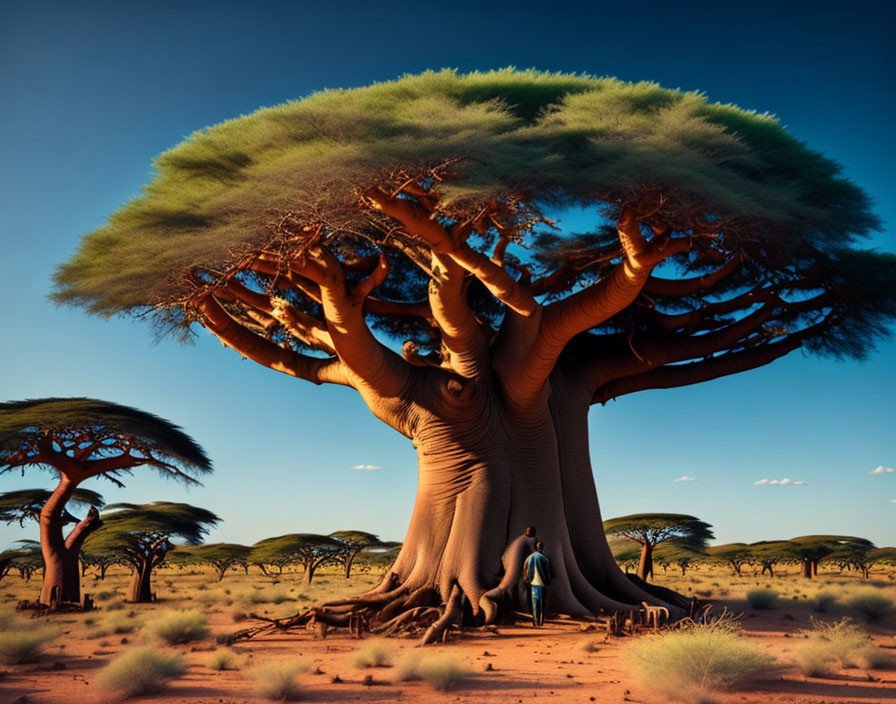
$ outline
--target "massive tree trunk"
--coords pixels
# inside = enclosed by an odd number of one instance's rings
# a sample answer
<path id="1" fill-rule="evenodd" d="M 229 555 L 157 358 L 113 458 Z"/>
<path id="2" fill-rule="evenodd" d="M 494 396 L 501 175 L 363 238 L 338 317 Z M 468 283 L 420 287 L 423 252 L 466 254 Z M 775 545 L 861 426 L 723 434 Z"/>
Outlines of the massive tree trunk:
<path id="1" fill-rule="evenodd" d="M 127 601 L 134 603 L 147 603 L 153 601 L 152 585 L 151 587 L 152 564 L 151 560 L 145 560 L 134 566 L 129 587 Z"/>
<path id="2" fill-rule="evenodd" d="M 649 542 L 645 542 L 642 547 L 639 563 L 638 576 L 641 580 L 647 581 L 648 579 L 653 577 L 653 547 Z"/>
<path id="3" fill-rule="evenodd" d="M 412 436 L 418 455 L 418 493 L 404 545 L 379 591 L 400 587 L 407 592 L 434 588 L 445 603 L 458 586 L 468 612 L 477 620 L 492 621 L 515 605 L 523 560 L 532 547 L 531 541 L 518 542 L 528 525 L 534 525 L 551 562 L 554 578 L 549 588 L 551 611 L 584 618 L 608 611 L 636 609 L 642 601 L 669 606 L 624 576 L 613 559 L 605 537 L 588 454 L 587 415 L 590 399 L 587 389 L 555 373 L 550 387 L 534 406 L 524 407 L 506 401 L 490 386 L 472 384 L 459 391 L 454 408 L 422 418 Z"/>
<path id="4" fill-rule="evenodd" d="M 81 570 L 79 566 L 80 553 L 85 539 L 102 525 L 97 508 L 91 507 L 85 518 L 76 524 L 65 540 L 65 552 L 63 564 L 63 578 L 62 601 L 79 602 L 81 598 L 80 585 Z"/>
<path id="5" fill-rule="evenodd" d="M 44 575 L 39 603 L 50 606 L 53 597 L 61 602 L 66 582 L 65 575 L 71 568 L 70 561 L 67 566 L 67 552 L 63 535 L 63 516 L 65 505 L 75 488 L 75 484 L 63 475 L 59 483 L 42 508 L 39 519 L 40 525 L 40 542 L 44 565 Z M 74 570 L 77 578 L 77 564 Z"/>

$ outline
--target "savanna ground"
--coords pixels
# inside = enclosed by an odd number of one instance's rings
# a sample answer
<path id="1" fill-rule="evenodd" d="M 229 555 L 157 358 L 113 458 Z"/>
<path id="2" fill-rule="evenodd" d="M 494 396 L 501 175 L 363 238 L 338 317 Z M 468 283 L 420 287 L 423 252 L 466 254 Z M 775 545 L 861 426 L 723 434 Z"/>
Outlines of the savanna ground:
<path id="1" fill-rule="evenodd" d="M 222 582 L 216 582 L 212 570 L 160 568 L 155 579 L 156 603 L 124 604 L 128 574 L 114 567 L 103 582 L 85 576 L 83 588 L 97 599 L 99 609 L 91 613 L 58 615 L 41 621 L 36 628 L 53 630 L 57 635 L 30 664 L 0 664 L 0 703 L 97 704 L 124 699 L 103 683 L 102 670 L 115 656 L 149 643 L 158 653 L 179 652 L 185 660 L 187 670 L 159 693 L 131 698 L 165 704 L 232 704 L 267 701 L 258 681 L 270 686 L 280 673 L 301 662 L 308 670 L 296 677 L 300 688 L 294 698 L 314 702 L 468 702 L 498 704 L 540 701 L 660 703 L 671 697 L 637 680 L 628 651 L 648 636 L 607 637 L 603 627 L 550 618 L 540 630 L 525 623 L 456 635 L 448 643 L 416 650 L 416 639 L 354 640 L 345 632 L 332 632 L 323 638 L 311 631 L 298 630 L 241 642 L 226 650 L 215 638 L 259 622 L 246 618 L 248 611 L 275 618 L 290 615 L 313 603 L 354 595 L 377 583 L 374 573 L 356 574 L 348 581 L 334 569 L 320 571 L 311 586 L 301 584 L 301 574 L 287 570 L 280 576 L 231 570 Z M 824 677 L 807 677 L 795 662 L 812 620 L 834 622 L 847 617 L 862 625 L 873 638 L 874 651 L 885 660 L 896 655 L 896 610 L 890 608 L 878 622 L 868 622 L 861 612 L 847 605 L 851 595 L 870 586 L 896 604 L 896 569 L 877 567 L 869 581 L 854 573 L 823 572 L 812 581 L 799 577 L 796 567 L 785 568 L 776 578 L 756 575 L 747 567 L 739 578 L 722 567 L 703 567 L 684 576 L 671 566 L 665 575 L 658 566 L 655 582 L 744 613 L 742 635 L 776 660 L 732 690 L 712 695 L 710 701 L 791 704 L 896 702 L 896 670 L 835 665 Z M 199 610 L 207 619 L 208 633 L 179 646 L 166 644 L 151 633 L 171 610 Z M 0 628 L 32 627 L 28 616 L 9 614 L 20 599 L 33 598 L 40 585 L 38 574 L 29 583 L 11 575 L 0 582 Z M 422 680 L 399 681 L 401 669 L 416 655 L 437 669 L 468 673 L 443 692 Z M 779 592 L 772 609 L 753 609 L 745 597 L 748 591 L 764 587 Z M 837 599 L 822 614 L 812 610 L 812 599 L 822 590 Z M 355 662 L 359 652 L 388 661 L 386 666 L 362 668 Z M 680 692 L 678 701 L 698 701 L 695 695 Z M 231 669 L 214 669 L 215 660 Z"/>

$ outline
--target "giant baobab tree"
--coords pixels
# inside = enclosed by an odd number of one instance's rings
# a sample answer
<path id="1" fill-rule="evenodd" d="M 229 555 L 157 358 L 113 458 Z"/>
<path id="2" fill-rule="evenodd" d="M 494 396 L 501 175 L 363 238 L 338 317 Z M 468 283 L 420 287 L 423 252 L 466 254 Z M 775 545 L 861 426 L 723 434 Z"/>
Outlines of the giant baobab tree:
<path id="1" fill-rule="evenodd" d="M 189 485 L 199 484 L 197 476 L 211 471 L 211 463 L 200 446 L 177 426 L 152 414 L 126 406 L 88 398 L 46 398 L 0 404 L 0 473 L 33 466 L 51 471 L 59 481 L 56 488 L 48 494 L 39 511 L 40 539 L 45 569 L 39 603 L 50 606 L 56 594 L 56 602 L 80 602 L 80 574 L 78 559 L 83 541 L 102 524 L 95 506 L 65 537 L 62 530 L 71 517 L 66 508 L 81 483 L 92 477 L 103 478 L 120 487 L 124 487 L 123 478 L 138 467 L 149 467 L 164 476 Z"/>
<path id="2" fill-rule="evenodd" d="M 411 440 L 419 452 L 418 494 L 402 550 L 369 606 L 402 618 L 402 603 L 441 602 L 449 613 L 492 622 L 509 605 L 524 546 L 514 540 L 535 523 L 553 561 L 552 609 L 580 616 L 659 601 L 649 588 L 627 579 L 614 563 L 603 530 L 589 453 L 586 420 L 591 407 L 634 392 L 694 384 L 763 366 L 795 350 L 851 357 L 866 356 L 896 314 L 896 256 L 860 249 L 856 243 L 881 226 L 864 192 L 845 178 L 839 166 L 792 136 L 774 118 L 654 85 L 580 76 L 506 70 L 487 73 L 430 72 L 358 89 L 323 92 L 198 131 L 156 159 L 154 176 L 142 193 L 82 240 L 79 250 L 56 274 L 55 299 L 101 315 L 142 314 L 164 330 L 187 336 L 200 325 L 242 356 L 293 378 L 354 388 L 376 417 Z M 557 217 L 571 207 L 592 213 L 588 232 L 570 232 Z"/>

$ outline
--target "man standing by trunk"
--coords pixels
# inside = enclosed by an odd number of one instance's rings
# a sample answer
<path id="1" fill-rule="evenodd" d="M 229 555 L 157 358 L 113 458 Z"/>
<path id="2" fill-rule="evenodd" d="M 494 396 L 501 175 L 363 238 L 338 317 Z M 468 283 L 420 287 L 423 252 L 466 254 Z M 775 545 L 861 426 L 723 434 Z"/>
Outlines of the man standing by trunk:
<path id="1" fill-rule="evenodd" d="M 530 585 L 533 621 L 533 625 L 537 627 L 543 625 L 544 617 L 544 607 L 547 587 L 551 581 L 552 573 L 549 558 L 543 553 L 543 545 L 542 541 L 536 541 L 536 551 L 527 558 L 524 564 L 524 580 Z"/>

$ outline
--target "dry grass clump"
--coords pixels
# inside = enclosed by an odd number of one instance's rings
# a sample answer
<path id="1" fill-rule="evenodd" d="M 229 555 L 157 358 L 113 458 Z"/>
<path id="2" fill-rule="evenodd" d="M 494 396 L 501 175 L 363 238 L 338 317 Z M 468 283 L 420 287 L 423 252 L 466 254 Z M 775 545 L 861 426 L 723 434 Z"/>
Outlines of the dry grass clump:
<path id="1" fill-rule="evenodd" d="M 417 653 L 412 651 L 407 651 L 399 660 L 395 668 L 395 681 L 422 680 L 426 682 L 438 691 L 446 691 L 453 688 L 463 679 L 474 673 L 456 657 L 434 656 L 423 658 Z"/>
<path id="2" fill-rule="evenodd" d="M 253 589 L 236 595 L 237 602 L 244 605 L 273 604 L 280 604 L 287 601 L 294 601 L 284 589 Z"/>
<path id="3" fill-rule="evenodd" d="M 757 609 L 772 609 L 778 596 L 778 592 L 772 589 L 766 588 L 760 588 L 747 591 L 746 597 L 752 608 Z"/>
<path id="4" fill-rule="evenodd" d="M 369 641 L 355 652 L 352 658 L 352 662 L 355 667 L 360 669 L 374 667 L 385 667 L 389 665 L 391 657 L 390 650 L 382 640 L 377 639 Z"/>
<path id="5" fill-rule="evenodd" d="M 100 683 L 105 689 L 112 690 L 126 697 L 141 695 L 156 692 L 165 688 L 170 680 L 175 679 L 183 675 L 186 670 L 186 665 L 182 656 L 176 653 L 167 653 L 151 646 L 147 646 L 130 650 L 113 659 L 101 672 L 99 676 Z"/>
<path id="6" fill-rule="evenodd" d="M 832 675 L 841 668 L 856 667 L 867 669 L 877 669 L 894 666 L 894 657 L 876 647 L 868 633 L 848 619 L 842 619 L 831 623 L 813 621 L 813 629 L 801 632 L 806 639 L 797 645 L 795 656 L 798 667 L 803 674 L 812 677 L 824 677 Z"/>
<path id="7" fill-rule="evenodd" d="M 816 612 L 825 613 L 837 601 L 839 597 L 837 593 L 829 590 L 822 589 L 809 598 L 808 602 L 812 610 Z"/>
<path id="8" fill-rule="evenodd" d="M 174 611 L 164 612 L 143 628 L 145 634 L 165 641 L 170 644 L 180 644 L 201 639 L 207 636 L 209 632 L 206 616 L 197 610 L 189 610 L 185 611 Z"/>
<path id="9" fill-rule="evenodd" d="M 873 587 L 866 587 L 857 590 L 849 597 L 846 603 L 850 607 L 859 611 L 864 614 L 868 621 L 880 621 L 892 607 L 893 603 L 891 598 L 882 593 L 880 589 Z"/>
<path id="10" fill-rule="evenodd" d="M 235 670 L 239 669 L 239 656 L 232 650 L 225 648 L 216 650 L 211 654 L 207 662 L 207 666 L 211 669 L 216 671 L 231 670 Z"/>
<path id="11" fill-rule="evenodd" d="M 418 651 L 414 650 L 406 650 L 399 658 L 395 665 L 393 672 L 394 678 L 396 682 L 415 680 L 420 680 L 418 670 L 422 657 Z"/>
<path id="12" fill-rule="evenodd" d="M 33 662 L 39 659 L 45 644 L 57 638 L 59 634 L 56 629 L 45 627 L 38 628 L 18 622 L 14 617 L 4 617 L 0 632 L 0 663 L 7 664 L 17 664 Z"/>
<path id="13" fill-rule="evenodd" d="M 709 625 L 697 625 L 664 635 L 649 636 L 634 643 L 629 649 L 629 660 L 635 677 L 646 687 L 673 700 L 691 703 L 709 701 L 714 692 L 730 687 L 747 676 L 768 666 L 774 659 L 740 635 L 737 624 L 723 622 Z"/>
<path id="14" fill-rule="evenodd" d="M 310 666 L 305 662 L 294 662 L 288 663 L 273 663 L 252 668 L 251 676 L 255 683 L 257 693 L 264 698 L 274 701 L 292 701 L 299 697 L 301 690 L 299 685 L 296 681 L 297 676 L 307 671 Z"/>

